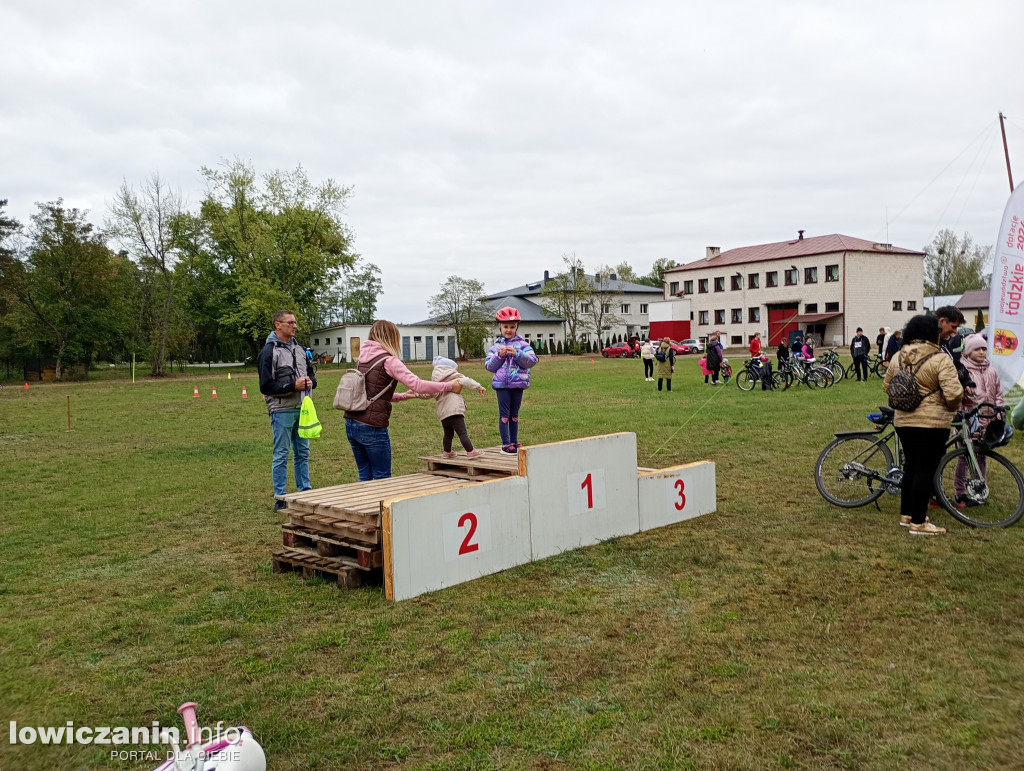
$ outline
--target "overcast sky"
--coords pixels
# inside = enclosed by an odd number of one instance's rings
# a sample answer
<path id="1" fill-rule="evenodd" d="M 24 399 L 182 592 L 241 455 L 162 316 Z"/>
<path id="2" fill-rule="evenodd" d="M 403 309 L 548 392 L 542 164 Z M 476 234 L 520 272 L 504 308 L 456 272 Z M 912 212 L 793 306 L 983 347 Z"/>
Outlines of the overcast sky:
<path id="1" fill-rule="evenodd" d="M 684 263 L 704 256 L 705 245 L 729 248 L 834 232 L 920 250 L 944 227 L 993 244 L 1009 191 L 997 116 L 1003 110 L 1016 181 L 1024 182 L 1024 82 L 1021 78 L 1024 6 L 1020 0 L 836 2 L 505 2 L 178 2 L 3 0 L 0 27 L 5 54 L 0 74 L 0 198 L 9 198 L 8 212 L 25 222 L 37 203 L 62 197 L 100 224 L 122 179 L 136 184 L 156 170 L 196 207 L 205 192 L 198 169 L 238 155 L 262 172 L 303 165 L 314 182 L 330 178 L 354 188 L 345 219 L 356 235 L 355 249 L 384 273 L 378 316 L 405 323 L 426 317 L 426 300 L 449 274 L 478 279 L 493 293 L 561 270 L 563 254 L 575 253 L 590 269 L 627 260 L 640 274 L 665 257 Z"/>

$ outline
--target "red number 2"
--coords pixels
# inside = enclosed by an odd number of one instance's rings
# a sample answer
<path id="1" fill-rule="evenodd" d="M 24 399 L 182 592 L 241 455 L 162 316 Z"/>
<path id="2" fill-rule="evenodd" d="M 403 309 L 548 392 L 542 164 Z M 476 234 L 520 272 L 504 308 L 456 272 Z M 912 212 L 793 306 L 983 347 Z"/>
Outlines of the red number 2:
<path id="1" fill-rule="evenodd" d="M 469 530 L 464 539 L 459 549 L 459 555 L 470 553 L 479 550 L 479 544 L 470 543 L 475 533 L 478 523 L 476 515 L 469 511 L 461 516 L 457 523 L 460 529 L 468 519 L 469 525 Z"/>
<path id="2" fill-rule="evenodd" d="M 674 486 L 678 491 L 679 501 L 674 504 L 676 510 L 681 510 L 685 507 L 686 501 L 684 490 L 685 487 L 683 479 L 676 479 Z"/>
<path id="3" fill-rule="evenodd" d="M 589 472 L 585 479 L 581 485 L 581 489 L 586 489 L 588 498 L 588 502 L 587 509 L 593 509 L 593 489 L 592 474 Z"/>

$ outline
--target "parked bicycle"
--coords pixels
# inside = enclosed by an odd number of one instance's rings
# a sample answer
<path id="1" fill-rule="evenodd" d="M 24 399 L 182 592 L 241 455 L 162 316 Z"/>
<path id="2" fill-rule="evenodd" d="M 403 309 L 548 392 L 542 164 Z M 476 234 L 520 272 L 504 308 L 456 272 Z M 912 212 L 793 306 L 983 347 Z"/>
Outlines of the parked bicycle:
<path id="1" fill-rule="evenodd" d="M 837 353 L 836 349 L 832 348 L 819 355 L 817 362 L 818 365 L 828 369 L 832 372 L 835 382 L 841 381 L 846 376 L 846 371 Z"/>
<path id="2" fill-rule="evenodd" d="M 783 391 L 795 383 L 801 383 L 810 388 L 826 388 L 834 382 L 833 375 L 829 370 L 811 365 L 794 355 L 785 360 L 780 370 L 785 382 L 783 386 Z"/>
<path id="3" fill-rule="evenodd" d="M 751 391 L 755 385 L 760 384 L 764 390 L 774 390 L 778 388 L 785 391 L 785 378 L 778 372 L 773 372 L 767 355 L 759 357 L 753 357 L 744 361 L 744 368 L 735 377 L 737 385 L 742 391 Z"/>
<path id="4" fill-rule="evenodd" d="M 972 411 L 958 413 L 953 424 L 955 431 L 945 445 L 948 451 L 941 459 L 934 478 L 935 499 L 955 519 L 971 527 L 1010 527 L 1024 516 L 1024 477 L 1011 461 L 993 449 L 1007 445 L 1014 431 L 1003 421 L 1007 408 L 982 402 Z M 859 507 L 875 501 L 885 493 L 899 495 L 903 476 L 903 451 L 893 425 L 894 410 L 882 406 L 879 412 L 867 416 L 876 426 L 875 431 L 849 431 L 836 433 L 835 438 L 821 453 L 815 467 L 815 484 L 820 494 L 832 504 L 846 508 Z M 989 430 L 980 438 L 971 435 L 979 415 L 992 418 Z M 958 495 L 956 479 L 959 464 L 963 492 Z"/>

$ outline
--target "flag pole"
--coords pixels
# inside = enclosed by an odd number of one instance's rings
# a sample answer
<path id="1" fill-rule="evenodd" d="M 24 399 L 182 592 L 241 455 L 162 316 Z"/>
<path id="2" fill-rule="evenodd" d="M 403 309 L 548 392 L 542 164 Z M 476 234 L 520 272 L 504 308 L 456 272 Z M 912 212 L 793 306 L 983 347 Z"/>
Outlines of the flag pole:
<path id="1" fill-rule="evenodd" d="M 1004 122 L 1004 116 L 1002 112 L 999 112 L 999 119 L 1005 158 L 1011 194 L 1014 190 L 1014 188 L 1007 143 Z"/>

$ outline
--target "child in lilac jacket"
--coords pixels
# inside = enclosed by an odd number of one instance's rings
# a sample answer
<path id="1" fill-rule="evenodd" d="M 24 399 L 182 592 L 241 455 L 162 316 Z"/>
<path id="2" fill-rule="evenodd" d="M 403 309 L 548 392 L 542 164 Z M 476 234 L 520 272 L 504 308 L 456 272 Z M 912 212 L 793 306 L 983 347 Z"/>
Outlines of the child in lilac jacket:
<path id="1" fill-rule="evenodd" d="M 516 454 L 518 450 L 518 424 L 523 392 L 530 384 L 530 370 L 537 362 L 537 356 L 527 340 L 516 334 L 520 317 L 517 309 L 507 307 L 499 310 L 496 315 L 501 332 L 485 359 L 485 368 L 493 374 L 492 385 L 496 392 L 499 409 L 499 428 L 503 453 Z"/>

